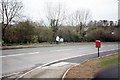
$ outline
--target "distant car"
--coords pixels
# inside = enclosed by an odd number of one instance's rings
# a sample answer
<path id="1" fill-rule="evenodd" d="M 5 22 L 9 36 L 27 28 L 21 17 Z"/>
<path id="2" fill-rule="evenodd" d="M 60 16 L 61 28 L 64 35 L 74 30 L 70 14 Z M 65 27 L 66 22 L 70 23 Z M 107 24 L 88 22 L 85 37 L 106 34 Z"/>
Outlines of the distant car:
<path id="1" fill-rule="evenodd" d="M 64 39 L 62 38 L 60 38 L 60 42 L 64 42 Z"/>

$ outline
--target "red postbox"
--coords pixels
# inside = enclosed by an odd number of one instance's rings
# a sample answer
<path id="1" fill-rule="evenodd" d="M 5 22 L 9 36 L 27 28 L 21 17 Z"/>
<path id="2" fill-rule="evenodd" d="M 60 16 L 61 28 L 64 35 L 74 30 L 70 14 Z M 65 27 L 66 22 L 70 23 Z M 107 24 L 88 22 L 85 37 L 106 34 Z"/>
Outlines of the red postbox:
<path id="1" fill-rule="evenodd" d="M 100 48 L 101 46 L 101 41 L 100 40 L 96 40 L 96 48 Z"/>
<path id="2" fill-rule="evenodd" d="M 99 49 L 101 46 L 101 41 L 100 40 L 96 40 L 96 48 L 98 48 L 98 58 L 99 56 Z"/>

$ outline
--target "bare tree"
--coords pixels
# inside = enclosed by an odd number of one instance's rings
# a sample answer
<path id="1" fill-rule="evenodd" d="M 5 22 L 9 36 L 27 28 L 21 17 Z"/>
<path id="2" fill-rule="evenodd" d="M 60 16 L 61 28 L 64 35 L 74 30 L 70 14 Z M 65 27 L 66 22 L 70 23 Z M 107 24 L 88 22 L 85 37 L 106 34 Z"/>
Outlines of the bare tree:
<path id="1" fill-rule="evenodd" d="M 84 31 L 84 27 L 86 27 L 87 22 L 90 20 L 91 16 L 90 11 L 88 10 L 76 10 L 75 12 L 71 14 L 71 16 L 70 20 L 71 24 L 75 26 L 79 26 L 78 32 L 79 30 L 80 35 L 82 35 Z"/>
<path id="2" fill-rule="evenodd" d="M 58 29 L 58 26 L 62 25 L 62 24 L 65 19 L 65 14 L 66 10 L 65 9 L 60 3 L 58 4 L 53 4 L 49 3 L 48 5 L 47 3 L 47 16 L 46 16 L 49 22 L 49 26 L 50 25 L 53 32 L 53 38 L 55 38 L 55 35 Z"/>
<path id="3" fill-rule="evenodd" d="M 23 7 L 22 2 L 19 2 L 15 0 L 1 0 L 0 5 L 0 14 L 1 20 L 0 18 L 1 21 L 0 22 L 2 22 L 2 38 L 4 41 L 5 31 L 7 27 L 8 27 L 10 23 L 14 22 L 16 18 L 20 16 L 22 8 Z"/>
<path id="4" fill-rule="evenodd" d="M 65 15 L 66 11 L 64 6 L 63 5 L 59 3 L 60 4 L 56 4 L 48 3 L 47 6 L 47 16 L 46 16 L 51 26 L 51 20 L 54 22 L 55 19 L 55 24 L 58 26 L 60 26 L 63 22 L 65 19 Z"/>

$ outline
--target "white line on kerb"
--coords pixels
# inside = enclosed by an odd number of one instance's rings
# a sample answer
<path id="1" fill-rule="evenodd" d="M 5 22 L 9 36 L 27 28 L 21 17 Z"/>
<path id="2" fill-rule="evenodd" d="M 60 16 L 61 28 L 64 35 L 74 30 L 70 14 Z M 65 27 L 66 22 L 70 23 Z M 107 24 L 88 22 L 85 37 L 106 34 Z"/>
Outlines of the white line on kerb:
<path id="1" fill-rule="evenodd" d="M 19 56 L 32 54 L 38 54 L 40 52 L 34 52 L 32 53 L 26 53 L 18 54 L 10 55 L 0 56 L 0 58 L 3 57 L 1 58 L 8 57 Z"/>

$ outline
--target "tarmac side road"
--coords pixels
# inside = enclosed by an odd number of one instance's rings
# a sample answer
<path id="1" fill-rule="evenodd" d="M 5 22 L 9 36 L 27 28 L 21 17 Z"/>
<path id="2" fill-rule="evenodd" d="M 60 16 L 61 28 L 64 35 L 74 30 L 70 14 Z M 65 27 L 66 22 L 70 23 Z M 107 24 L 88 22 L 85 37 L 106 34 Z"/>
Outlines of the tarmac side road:
<path id="1" fill-rule="evenodd" d="M 25 75 L 23 78 L 57 78 L 55 79 L 59 78 L 58 79 L 62 78 L 63 75 L 66 70 L 74 65 L 76 65 L 76 63 L 62 62 L 54 64 L 53 65 L 47 66 L 40 68 L 38 68 L 30 73 Z"/>

